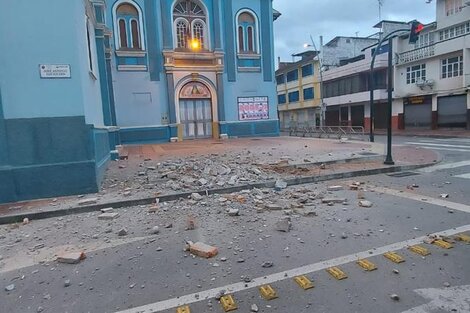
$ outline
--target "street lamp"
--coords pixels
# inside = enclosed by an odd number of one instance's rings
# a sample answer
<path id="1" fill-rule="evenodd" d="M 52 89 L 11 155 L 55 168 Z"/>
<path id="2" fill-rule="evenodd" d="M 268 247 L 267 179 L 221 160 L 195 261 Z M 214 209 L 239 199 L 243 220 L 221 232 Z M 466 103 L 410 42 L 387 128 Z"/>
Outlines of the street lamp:
<path id="1" fill-rule="evenodd" d="M 323 80 L 323 63 L 322 56 L 323 58 L 322 51 L 318 50 L 313 39 L 312 35 L 310 35 L 311 44 L 306 43 L 304 44 L 304 48 L 312 47 L 316 50 L 314 51 L 319 51 L 320 55 L 318 57 L 319 65 L 320 85 L 321 106 L 321 113 L 320 126 L 324 126 L 325 116 L 325 110 Z M 320 36 L 320 43 L 322 46 L 322 36 Z"/>

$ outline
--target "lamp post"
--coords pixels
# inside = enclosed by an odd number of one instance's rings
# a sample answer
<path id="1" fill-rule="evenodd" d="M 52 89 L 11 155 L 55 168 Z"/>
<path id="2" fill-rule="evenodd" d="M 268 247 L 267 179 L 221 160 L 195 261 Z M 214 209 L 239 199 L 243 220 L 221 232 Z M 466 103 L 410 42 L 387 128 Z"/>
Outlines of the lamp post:
<path id="1" fill-rule="evenodd" d="M 322 58 L 323 56 L 322 51 L 317 49 L 317 48 L 313 39 L 312 35 L 310 35 L 311 44 L 306 43 L 305 45 L 304 43 L 304 48 L 312 47 L 321 54 L 318 55 L 319 66 L 320 86 L 321 109 L 321 113 L 320 126 L 324 126 L 325 118 L 325 105 L 324 101 L 323 76 L 323 62 Z M 320 44 L 322 45 L 322 37 L 320 37 Z M 323 48 L 321 45 L 321 49 L 324 49 Z"/>

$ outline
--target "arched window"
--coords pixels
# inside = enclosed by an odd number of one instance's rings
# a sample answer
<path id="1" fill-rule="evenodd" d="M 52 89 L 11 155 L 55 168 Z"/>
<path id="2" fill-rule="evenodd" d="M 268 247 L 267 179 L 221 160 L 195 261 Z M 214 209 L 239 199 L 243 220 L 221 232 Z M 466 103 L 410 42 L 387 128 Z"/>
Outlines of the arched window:
<path id="1" fill-rule="evenodd" d="M 237 13 L 237 25 L 238 33 L 237 37 L 238 43 L 238 53 L 245 54 L 254 54 L 259 53 L 258 32 L 258 24 L 256 16 L 250 11 L 245 10 Z"/>
<path id="2" fill-rule="evenodd" d="M 193 0 L 180 0 L 176 2 L 173 10 L 174 36 L 174 49 L 186 49 L 190 48 L 195 49 L 209 49 L 209 41 L 207 25 L 207 16 L 205 8 L 199 1 Z"/>
<path id="3" fill-rule="evenodd" d="M 116 42 L 116 48 L 119 50 L 143 50 L 144 48 L 142 32 L 143 25 L 141 9 L 131 1 L 119 0 L 114 6 Z"/>

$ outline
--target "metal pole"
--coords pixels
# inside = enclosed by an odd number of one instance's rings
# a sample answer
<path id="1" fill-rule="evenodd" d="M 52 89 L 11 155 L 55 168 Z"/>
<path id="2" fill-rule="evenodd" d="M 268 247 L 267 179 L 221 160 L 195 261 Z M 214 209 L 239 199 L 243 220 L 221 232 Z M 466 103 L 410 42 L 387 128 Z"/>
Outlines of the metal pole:
<path id="1" fill-rule="evenodd" d="M 392 98 L 393 66 L 393 61 L 392 63 L 393 55 L 393 37 L 390 37 L 388 41 L 388 85 L 388 100 L 387 129 L 387 155 L 384 164 L 389 165 L 393 165 L 395 164 L 392 157 Z"/>

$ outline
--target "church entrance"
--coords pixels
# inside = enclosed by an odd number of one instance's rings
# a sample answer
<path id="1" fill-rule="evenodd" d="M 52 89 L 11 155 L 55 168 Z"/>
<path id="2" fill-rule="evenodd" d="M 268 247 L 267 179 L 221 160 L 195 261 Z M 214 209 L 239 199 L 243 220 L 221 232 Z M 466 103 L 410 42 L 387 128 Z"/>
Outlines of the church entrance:
<path id="1" fill-rule="evenodd" d="M 211 94 L 208 88 L 203 84 L 199 82 L 191 82 L 184 86 L 180 92 L 179 103 L 180 122 L 183 128 L 183 139 L 193 139 L 208 138 L 212 137 L 212 124 L 213 120 L 212 115 L 212 111 Z"/>

